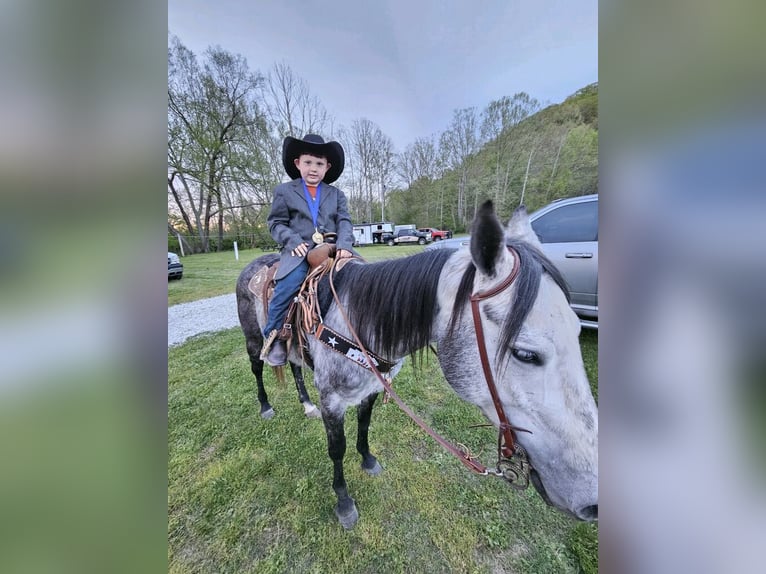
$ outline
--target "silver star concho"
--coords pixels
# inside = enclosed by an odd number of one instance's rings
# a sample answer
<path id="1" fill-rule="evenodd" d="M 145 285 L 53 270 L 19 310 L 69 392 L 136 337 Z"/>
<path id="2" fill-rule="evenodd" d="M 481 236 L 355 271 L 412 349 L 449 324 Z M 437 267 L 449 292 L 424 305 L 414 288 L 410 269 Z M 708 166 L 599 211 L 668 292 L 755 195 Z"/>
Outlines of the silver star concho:
<path id="1" fill-rule="evenodd" d="M 338 345 L 338 341 L 333 337 L 331 337 L 328 339 L 328 343 L 334 347 Z"/>

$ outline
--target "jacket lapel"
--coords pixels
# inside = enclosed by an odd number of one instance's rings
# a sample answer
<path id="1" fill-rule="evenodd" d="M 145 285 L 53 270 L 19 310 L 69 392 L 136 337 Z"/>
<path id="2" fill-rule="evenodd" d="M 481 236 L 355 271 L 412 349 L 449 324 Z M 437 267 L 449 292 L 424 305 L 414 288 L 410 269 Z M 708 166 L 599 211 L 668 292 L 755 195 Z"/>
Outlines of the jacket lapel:
<path id="1" fill-rule="evenodd" d="M 332 188 L 329 184 L 325 184 L 323 183 L 321 187 L 320 208 L 322 204 L 324 204 L 330 194 L 333 193 Z"/>
<path id="2" fill-rule="evenodd" d="M 298 179 L 292 181 L 292 189 L 305 203 L 305 197 L 303 191 L 302 181 L 299 177 Z"/>

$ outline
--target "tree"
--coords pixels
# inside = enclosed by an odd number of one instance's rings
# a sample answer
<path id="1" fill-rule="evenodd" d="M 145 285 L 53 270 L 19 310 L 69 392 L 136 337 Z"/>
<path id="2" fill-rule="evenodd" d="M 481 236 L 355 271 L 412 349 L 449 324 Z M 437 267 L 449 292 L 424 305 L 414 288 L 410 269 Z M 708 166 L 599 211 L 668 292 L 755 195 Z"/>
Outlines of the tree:
<path id="1" fill-rule="evenodd" d="M 471 165 L 471 158 L 479 151 L 480 145 L 478 129 L 478 123 L 475 108 L 465 108 L 454 111 L 452 122 L 447 130 L 440 136 L 440 153 L 445 160 L 448 168 L 454 170 L 458 174 L 457 191 L 457 218 L 461 226 L 466 224 L 468 219 L 467 209 L 468 178 Z"/>
<path id="2" fill-rule="evenodd" d="M 417 215 L 416 219 L 424 225 L 433 225 L 438 218 L 439 226 L 444 226 L 444 213 L 443 188 L 433 184 L 434 180 L 442 175 L 443 163 L 437 151 L 437 145 L 432 136 L 428 138 L 418 138 L 396 157 L 396 173 L 410 195 L 410 199 L 402 198 L 401 204 L 411 205 L 413 209 L 417 208 Z"/>
<path id="3" fill-rule="evenodd" d="M 296 76 L 285 62 L 274 64 L 266 78 L 265 100 L 275 135 L 280 141 L 287 135 L 299 138 L 308 133 L 325 134 L 332 121 L 330 116 L 318 98 L 311 94 L 308 86 L 304 80 Z"/>
<path id="4" fill-rule="evenodd" d="M 349 195 L 353 205 L 352 215 L 355 219 L 374 220 L 373 209 L 379 206 L 381 210 L 381 219 L 385 218 L 385 192 L 390 188 L 394 178 L 393 169 L 394 157 L 392 141 L 379 127 L 368 119 L 363 118 L 353 121 L 349 133 L 345 135 L 349 143 L 347 154 L 347 165 L 349 169 L 351 183 Z"/>
<path id="5" fill-rule="evenodd" d="M 236 187 L 253 179 L 253 166 L 262 163 L 257 156 L 257 151 L 246 145 L 259 130 L 261 125 L 256 98 L 262 78 L 250 72 L 246 60 L 241 56 L 231 54 L 219 48 L 211 48 L 206 51 L 204 63 L 200 66 L 195 55 L 180 43 L 179 38 L 172 38 L 168 53 L 168 190 L 191 233 L 196 231 L 203 251 L 208 252 L 212 217 L 216 217 L 218 236 L 217 249 L 223 249 L 224 213 L 232 205 L 225 197 L 227 185 Z M 194 216 L 194 222 L 189 215 L 189 210 Z"/>
<path id="6" fill-rule="evenodd" d="M 492 155 L 494 160 L 492 168 L 494 175 L 494 200 L 496 205 L 500 204 L 507 194 L 511 172 L 513 164 L 508 161 L 513 148 L 514 139 L 505 136 L 509 130 L 520 124 L 523 120 L 539 111 L 540 107 L 539 102 L 524 92 L 520 92 L 511 97 L 505 96 L 498 100 L 492 101 L 484 110 L 481 115 L 481 139 Z"/>

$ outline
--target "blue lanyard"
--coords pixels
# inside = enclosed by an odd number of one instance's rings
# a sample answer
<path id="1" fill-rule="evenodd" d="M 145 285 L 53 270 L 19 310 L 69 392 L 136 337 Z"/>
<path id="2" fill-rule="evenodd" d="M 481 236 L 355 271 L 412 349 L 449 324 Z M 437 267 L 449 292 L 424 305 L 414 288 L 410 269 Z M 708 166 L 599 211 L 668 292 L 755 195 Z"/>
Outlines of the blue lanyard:
<path id="1" fill-rule="evenodd" d="M 304 195 L 308 205 L 312 218 L 314 226 L 315 228 L 319 227 L 317 225 L 319 205 L 321 197 L 321 193 L 320 189 L 321 183 L 317 185 L 316 193 L 316 197 L 314 200 L 311 196 L 307 188 L 306 184 L 304 180 L 302 180 L 303 187 L 304 191 Z"/>

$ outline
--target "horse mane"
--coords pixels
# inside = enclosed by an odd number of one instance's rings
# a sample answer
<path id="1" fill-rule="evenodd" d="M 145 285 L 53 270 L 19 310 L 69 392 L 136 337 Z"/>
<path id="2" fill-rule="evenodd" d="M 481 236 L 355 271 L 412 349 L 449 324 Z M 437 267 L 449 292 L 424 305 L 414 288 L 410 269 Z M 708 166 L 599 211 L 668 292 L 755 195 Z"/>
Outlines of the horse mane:
<path id="1" fill-rule="evenodd" d="M 405 354 L 412 353 L 427 346 L 431 342 L 433 319 L 438 310 L 437 289 L 442 268 L 454 251 L 447 249 L 439 249 L 397 259 L 365 264 L 348 264 L 333 279 L 335 288 L 344 304 L 350 321 L 364 345 L 382 356 L 392 357 L 404 350 Z M 332 295 L 328 289 L 320 289 L 319 300 L 324 314 L 332 302 Z"/>
<path id="2" fill-rule="evenodd" d="M 519 273 L 514 283 L 515 288 L 510 308 L 512 312 L 508 313 L 502 326 L 500 342 L 496 359 L 500 365 L 505 361 L 537 297 L 542 273 L 548 273 L 563 292 L 570 303 L 569 290 L 562 275 L 549 259 L 538 249 L 525 241 L 514 239 L 506 239 L 506 246 L 514 249 L 521 259 Z M 457 292 L 448 330 L 452 335 L 469 301 L 473 290 L 476 268 L 471 262 L 463 274 Z"/>
<path id="3" fill-rule="evenodd" d="M 393 357 L 402 353 L 412 353 L 427 346 L 431 342 L 434 316 L 438 313 L 437 290 L 440 276 L 446 262 L 454 253 L 455 249 L 438 249 L 402 258 L 366 264 L 348 264 L 333 279 L 335 289 L 346 307 L 348 317 L 364 345 L 382 356 Z M 505 360 L 537 297 L 542 273 L 550 275 L 570 302 L 569 290 L 563 277 L 550 260 L 537 248 L 522 240 L 508 239 L 505 245 L 514 249 L 520 258 L 520 267 L 509 312 L 503 322 L 497 360 L 501 363 Z M 476 267 L 471 261 L 462 275 L 449 322 L 449 333 L 452 334 L 469 302 L 474 286 Z M 319 291 L 319 304 L 324 315 L 334 300 L 324 278 Z"/>

